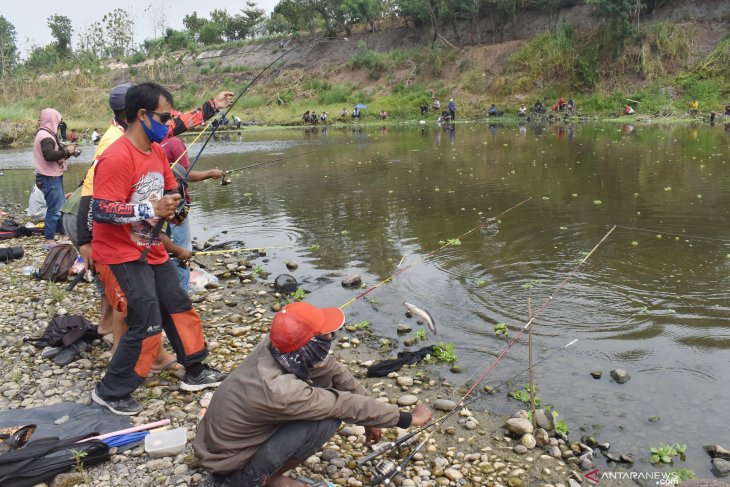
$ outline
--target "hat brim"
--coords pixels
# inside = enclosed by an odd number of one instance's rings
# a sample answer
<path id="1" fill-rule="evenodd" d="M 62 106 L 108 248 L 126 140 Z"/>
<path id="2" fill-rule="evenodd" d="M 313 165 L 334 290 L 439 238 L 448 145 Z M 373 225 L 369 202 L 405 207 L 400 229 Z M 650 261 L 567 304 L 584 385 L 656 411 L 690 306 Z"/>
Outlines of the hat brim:
<path id="1" fill-rule="evenodd" d="M 345 313 L 339 308 L 322 308 L 321 310 L 323 314 L 323 320 L 319 330 L 319 334 L 325 334 L 337 331 L 344 325 L 345 319 Z"/>

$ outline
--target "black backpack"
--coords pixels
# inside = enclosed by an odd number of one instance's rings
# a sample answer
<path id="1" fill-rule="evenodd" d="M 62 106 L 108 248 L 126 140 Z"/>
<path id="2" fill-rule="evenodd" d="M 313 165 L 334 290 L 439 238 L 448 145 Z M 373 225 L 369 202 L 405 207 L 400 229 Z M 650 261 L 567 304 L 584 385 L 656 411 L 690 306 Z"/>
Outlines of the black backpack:
<path id="1" fill-rule="evenodd" d="M 36 278 L 56 282 L 67 281 L 69 271 L 77 259 L 78 254 L 72 244 L 59 244 L 50 249 L 40 269 L 36 274 Z"/>
<path id="2" fill-rule="evenodd" d="M 18 236 L 18 231 L 20 227 L 18 223 L 11 219 L 5 219 L 0 225 L 0 239 L 7 239 L 14 238 Z"/>
<path id="3" fill-rule="evenodd" d="M 35 440 L 20 449 L 0 454 L 0 487 L 30 487 L 50 480 L 58 474 L 68 471 L 75 467 L 80 468 L 103 462 L 109 459 L 109 447 L 101 441 L 93 440 L 77 442 L 90 435 L 62 440 L 56 438 L 46 438 Z"/>
<path id="4" fill-rule="evenodd" d="M 51 320 L 40 338 L 26 338 L 25 341 L 39 347 L 55 347 L 68 346 L 76 342 L 81 339 L 92 340 L 101 337 L 97 332 L 97 327 L 84 317 L 76 315 L 62 315 L 56 316 Z"/>

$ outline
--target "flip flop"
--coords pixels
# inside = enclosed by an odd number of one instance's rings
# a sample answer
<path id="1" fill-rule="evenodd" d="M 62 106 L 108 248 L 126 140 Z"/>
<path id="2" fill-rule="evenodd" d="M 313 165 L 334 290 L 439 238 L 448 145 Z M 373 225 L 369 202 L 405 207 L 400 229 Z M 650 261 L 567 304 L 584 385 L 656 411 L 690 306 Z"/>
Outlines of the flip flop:
<path id="1" fill-rule="evenodd" d="M 299 477 L 295 480 L 306 484 L 313 487 L 339 487 L 338 485 L 323 479 L 312 479 L 303 477 Z"/>

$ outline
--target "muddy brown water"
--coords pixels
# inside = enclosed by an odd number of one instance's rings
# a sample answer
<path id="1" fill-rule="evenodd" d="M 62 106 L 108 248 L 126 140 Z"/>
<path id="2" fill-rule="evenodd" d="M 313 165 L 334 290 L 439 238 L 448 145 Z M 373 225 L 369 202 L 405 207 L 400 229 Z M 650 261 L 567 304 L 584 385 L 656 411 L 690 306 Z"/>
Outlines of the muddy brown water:
<path id="1" fill-rule="evenodd" d="M 498 356 L 507 342 L 494 334 L 494 324 L 506 323 L 511 338 L 525 325 L 529 299 L 535 312 L 614 224 L 619 226 L 563 286 L 534 324 L 536 361 L 577 338 L 579 342 L 541 363 L 536 372 L 540 400 L 557 410 L 571 428 L 571 438 L 588 433 L 611 445 L 611 451 L 646 458 L 651 447 L 664 443 L 687 443 L 687 460 L 674 465 L 711 477 L 709 459 L 701 446 L 716 442 L 730 449 L 730 428 L 726 413 L 730 398 L 730 304 L 727 290 L 730 284 L 730 133 L 721 126 L 584 125 L 506 126 L 471 123 L 450 129 L 433 126 L 339 128 L 230 133 L 215 140 L 200 159 L 197 168 L 234 168 L 304 153 L 309 154 L 237 172 L 228 187 L 212 182 L 192 184 L 194 235 L 202 241 L 244 240 L 248 246 L 294 246 L 270 250 L 265 269 L 275 275 L 286 272 L 285 260 L 296 259 L 300 267 L 292 272 L 309 293 L 307 299 L 319 305 L 340 306 L 358 293 L 339 286 L 343 275 L 358 272 L 369 286 L 410 265 L 406 271 L 345 309 L 349 321 L 370 320 L 374 331 L 404 347 L 394 330 L 399 322 L 419 326 L 404 316 L 403 300 L 426 308 L 436 320 L 438 336 L 428 335 L 428 343 L 453 343 L 464 373 L 453 375 L 445 365 L 435 370 L 454 383 L 466 382 Z M 0 152 L 0 202 L 24 204 L 34 179 L 29 149 Z M 493 385 L 522 371 L 527 365 L 527 341 L 523 336 L 484 380 Z M 499 393 L 478 403 L 478 407 L 508 414 L 519 404 Z M 82 147 L 84 153 L 64 179 L 68 191 L 80 180 L 94 148 Z M 460 242 L 423 259 L 442 243 L 484 223 Z M 626 368 L 632 379 L 622 386 L 609 379 L 611 368 Z M 490 223 L 487 219 L 530 197 L 530 201 Z M 525 375 L 513 381 L 513 389 L 525 385 Z M 655 470 L 651 465 L 637 461 L 638 470 Z M 599 381 L 588 374 L 596 369 L 604 372 Z"/>

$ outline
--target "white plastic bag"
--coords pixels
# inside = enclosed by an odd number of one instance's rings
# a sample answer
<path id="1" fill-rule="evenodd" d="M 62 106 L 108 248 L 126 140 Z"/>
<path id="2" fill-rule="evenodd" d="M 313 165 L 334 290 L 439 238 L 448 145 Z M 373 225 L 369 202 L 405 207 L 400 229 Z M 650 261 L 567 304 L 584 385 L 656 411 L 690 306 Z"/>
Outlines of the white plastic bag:
<path id="1" fill-rule="evenodd" d="M 45 198 L 43 192 L 38 187 L 34 185 L 29 197 L 29 205 L 26 211 L 27 216 L 31 218 L 34 221 L 39 221 L 44 220 L 47 209 Z"/>
<path id="2" fill-rule="evenodd" d="M 189 288 L 194 292 L 199 292 L 205 290 L 207 285 L 210 283 L 218 283 L 218 278 L 205 270 L 201 268 L 202 269 L 195 269 L 191 270 L 190 277 Z"/>

